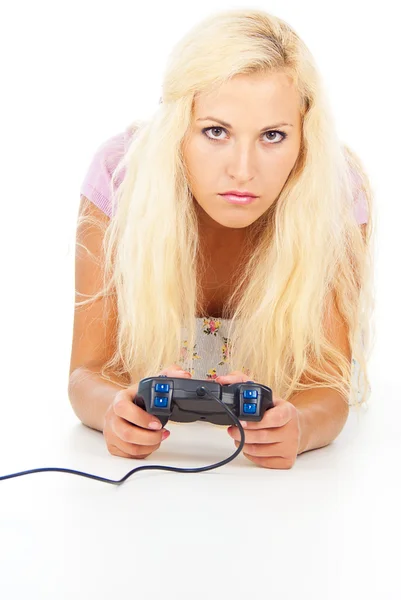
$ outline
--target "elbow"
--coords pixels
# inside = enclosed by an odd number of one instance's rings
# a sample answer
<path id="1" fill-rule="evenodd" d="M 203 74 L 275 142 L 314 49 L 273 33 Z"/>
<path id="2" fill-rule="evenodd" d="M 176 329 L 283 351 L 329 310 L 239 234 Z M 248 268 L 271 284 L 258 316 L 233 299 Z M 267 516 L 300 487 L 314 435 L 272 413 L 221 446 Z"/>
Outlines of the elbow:
<path id="1" fill-rule="evenodd" d="M 69 401 L 74 413 L 81 422 L 85 424 L 82 416 L 81 405 L 80 399 L 82 394 L 80 394 L 78 385 L 81 380 L 82 382 L 82 373 L 80 372 L 80 368 L 76 368 L 69 376 L 67 392 Z"/>

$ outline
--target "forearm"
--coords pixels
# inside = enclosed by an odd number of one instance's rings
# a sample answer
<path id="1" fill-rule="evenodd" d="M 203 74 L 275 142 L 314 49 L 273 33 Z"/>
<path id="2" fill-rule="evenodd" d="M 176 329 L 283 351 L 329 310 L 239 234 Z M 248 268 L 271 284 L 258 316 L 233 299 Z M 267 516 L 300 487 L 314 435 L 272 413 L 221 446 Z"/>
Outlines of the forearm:
<path id="1" fill-rule="evenodd" d="M 289 398 L 289 400 L 300 412 L 301 437 L 300 444 L 300 448 L 298 454 L 328 445 L 337 437 L 343 428 L 347 420 L 349 412 L 349 408 L 343 396 L 337 391 L 331 388 L 316 388 L 308 390 L 302 391 Z"/>
<path id="2" fill-rule="evenodd" d="M 68 388 L 68 394 L 70 402 L 75 413 L 84 425 L 99 431 L 103 431 L 103 421 L 107 410 L 112 403 L 117 392 L 127 387 L 127 384 L 115 378 L 115 383 L 110 382 L 94 371 L 87 368 L 78 368 L 70 376 Z"/>

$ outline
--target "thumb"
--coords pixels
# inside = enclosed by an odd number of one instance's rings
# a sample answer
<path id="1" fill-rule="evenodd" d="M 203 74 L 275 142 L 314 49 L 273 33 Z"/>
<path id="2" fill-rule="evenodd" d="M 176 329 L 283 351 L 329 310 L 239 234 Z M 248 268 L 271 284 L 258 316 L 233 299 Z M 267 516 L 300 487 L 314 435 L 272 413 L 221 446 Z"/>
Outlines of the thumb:
<path id="1" fill-rule="evenodd" d="M 190 373 L 187 371 L 183 370 L 181 366 L 176 364 L 173 364 L 159 372 L 159 376 L 161 375 L 165 375 L 169 377 L 186 377 L 184 376 L 192 377 Z"/>

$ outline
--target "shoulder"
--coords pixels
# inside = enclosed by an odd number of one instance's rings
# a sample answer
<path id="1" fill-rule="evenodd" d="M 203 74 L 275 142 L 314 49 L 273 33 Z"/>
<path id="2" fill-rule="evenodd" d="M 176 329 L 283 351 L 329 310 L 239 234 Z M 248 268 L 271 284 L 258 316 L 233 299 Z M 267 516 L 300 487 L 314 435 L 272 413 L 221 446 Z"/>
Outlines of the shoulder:
<path id="1" fill-rule="evenodd" d="M 343 149 L 348 168 L 353 191 L 354 203 L 354 212 L 356 220 L 361 226 L 365 225 L 362 230 L 366 229 L 366 225 L 369 218 L 369 204 L 370 186 L 368 178 L 364 170 L 362 162 L 358 155 L 347 146 L 344 143 Z"/>
<path id="2" fill-rule="evenodd" d="M 110 217 L 112 216 L 111 195 L 112 191 L 111 186 L 111 178 L 117 166 L 124 155 L 134 132 L 134 128 L 131 125 L 124 130 L 104 140 L 96 149 L 92 157 L 81 185 L 80 192 L 81 196 L 85 196 Z M 116 186 L 118 187 L 122 181 L 125 173 L 124 169 L 116 176 Z"/>

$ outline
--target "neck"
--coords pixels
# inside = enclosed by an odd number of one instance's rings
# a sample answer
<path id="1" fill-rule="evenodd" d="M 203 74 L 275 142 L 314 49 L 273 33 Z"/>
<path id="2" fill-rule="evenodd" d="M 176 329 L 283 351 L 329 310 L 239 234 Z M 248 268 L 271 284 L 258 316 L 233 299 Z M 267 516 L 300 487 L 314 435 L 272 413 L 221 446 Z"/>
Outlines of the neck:
<path id="1" fill-rule="evenodd" d="M 248 237 L 250 232 L 250 227 L 238 228 L 232 228 L 224 226 L 217 222 L 208 215 L 199 204 L 195 200 L 195 210 L 197 215 L 199 228 L 199 236 L 201 241 L 204 245 L 212 250 L 216 250 L 220 248 L 224 248 L 237 247 L 243 244 Z"/>

